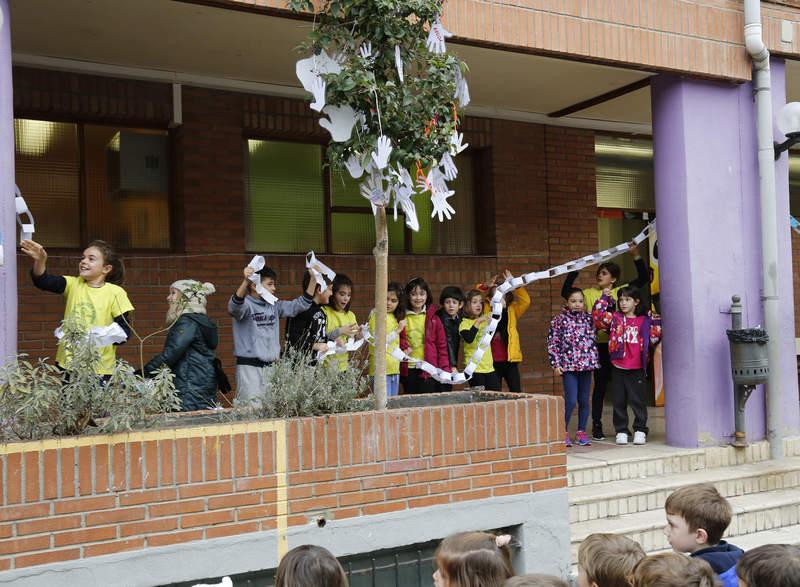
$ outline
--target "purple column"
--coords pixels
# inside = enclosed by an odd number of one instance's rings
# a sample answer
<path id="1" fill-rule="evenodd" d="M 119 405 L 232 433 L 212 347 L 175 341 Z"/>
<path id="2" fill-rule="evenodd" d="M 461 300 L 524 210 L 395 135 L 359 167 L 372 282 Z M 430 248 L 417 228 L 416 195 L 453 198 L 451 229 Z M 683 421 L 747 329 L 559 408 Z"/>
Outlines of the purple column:
<path id="1" fill-rule="evenodd" d="M 664 363 L 667 441 L 670 445 L 692 447 L 730 441 L 734 431 L 733 397 L 728 342 L 724 331 L 730 327 L 729 307 L 733 293 L 743 296 L 743 324 L 753 326 L 762 322 L 760 299 L 760 252 L 757 160 L 751 87 L 678 78 L 663 74 L 652 81 L 653 138 L 661 286 L 661 304 L 664 322 Z M 748 400 L 748 440 L 765 437 L 765 408 L 763 390 L 759 390 Z"/>
<path id="2" fill-rule="evenodd" d="M 9 356 L 16 355 L 17 343 L 17 286 L 16 263 L 16 220 L 14 200 L 14 146 L 13 101 L 10 18 L 8 0 L 0 0 L 0 230 L 2 234 L 4 253 L 4 263 L 0 268 L 0 364 L 4 364 Z"/>
<path id="3" fill-rule="evenodd" d="M 782 428 L 786 436 L 800 435 L 800 410 L 798 396 L 798 380 L 795 335 L 795 320 L 791 234 L 791 230 L 782 228 L 788 220 L 790 211 L 789 202 L 788 155 L 784 153 L 776 163 L 776 211 L 778 219 L 778 294 L 780 298 L 782 311 L 781 330 L 779 334 L 781 346 L 781 361 L 778 367 L 781 371 Z M 785 60 L 772 57 L 770 64 L 772 83 L 772 100 L 774 117 L 778 114 L 786 102 L 786 87 Z M 786 138 L 774 125 L 774 139 L 782 142 Z"/>

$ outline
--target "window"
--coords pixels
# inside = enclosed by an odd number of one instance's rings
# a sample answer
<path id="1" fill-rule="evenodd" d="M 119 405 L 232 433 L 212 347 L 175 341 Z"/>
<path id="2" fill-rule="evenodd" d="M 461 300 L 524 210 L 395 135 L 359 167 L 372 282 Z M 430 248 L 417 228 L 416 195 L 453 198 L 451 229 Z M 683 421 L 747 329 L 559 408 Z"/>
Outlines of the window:
<path id="1" fill-rule="evenodd" d="M 655 200 L 652 141 L 648 139 L 596 135 L 595 143 L 597 206 L 603 208 L 614 208 L 631 210 L 650 211 L 655 210 Z"/>
<path id="2" fill-rule="evenodd" d="M 325 165 L 323 145 L 251 139 L 246 144 L 248 165 L 246 181 L 248 198 L 246 226 L 248 251 L 305 252 L 312 249 L 319 252 L 363 254 L 371 253 L 375 243 L 374 219 L 369 202 L 360 195 L 360 181 Z M 431 206 L 429 197 L 421 195 L 414 198 L 421 231 L 414 232 L 406 228 L 402 214 L 398 209 L 398 221 L 394 221 L 394 209 L 388 209 L 390 251 L 396 253 L 439 254 L 473 254 L 475 250 L 474 176 L 472 157 L 465 153 L 458 156 L 459 176 L 450 186 L 457 192 L 452 199 L 457 212 L 451 220 L 442 223 L 430 218 Z"/>
<path id="3" fill-rule="evenodd" d="M 48 247 L 79 248 L 92 239 L 99 238 L 109 241 L 118 249 L 166 249 L 170 247 L 170 192 L 169 141 L 167 131 L 25 119 L 15 119 L 15 152 L 16 180 L 36 221 L 36 239 Z"/>

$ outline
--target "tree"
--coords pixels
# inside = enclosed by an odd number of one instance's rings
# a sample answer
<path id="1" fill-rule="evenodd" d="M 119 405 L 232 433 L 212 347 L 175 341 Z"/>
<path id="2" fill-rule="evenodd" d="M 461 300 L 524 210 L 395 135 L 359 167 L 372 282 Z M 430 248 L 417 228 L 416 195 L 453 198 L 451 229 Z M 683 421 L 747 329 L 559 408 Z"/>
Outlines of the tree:
<path id="1" fill-rule="evenodd" d="M 393 204 L 395 220 L 399 207 L 406 223 L 413 230 L 419 230 L 413 196 L 429 193 L 433 204 L 433 213 L 441 222 L 455 212 L 447 200 L 455 194 L 446 184 L 459 173 L 452 158 L 466 147 L 458 130 L 461 111 L 470 101 L 465 79 L 466 65 L 457 57 L 446 52 L 445 39 L 451 35 L 440 25 L 444 0 L 322 0 L 314 17 L 314 27 L 303 50 L 312 56 L 297 62 L 297 74 L 302 84 L 314 97 L 311 108 L 322 113 L 321 125 L 332 134 L 327 152 L 329 164 L 347 171 L 353 177 L 362 179 L 361 194 L 370 201 L 375 215 L 376 243 L 374 250 L 376 265 L 375 304 L 375 393 L 379 409 L 386 406 L 386 354 L 376 350 L 386 348 L 386 296 L 388 281 L 388 236 L 386 208 Z M 315 12 L 311 0 L 289 0 L 289 7 L 295 11 Z"/>

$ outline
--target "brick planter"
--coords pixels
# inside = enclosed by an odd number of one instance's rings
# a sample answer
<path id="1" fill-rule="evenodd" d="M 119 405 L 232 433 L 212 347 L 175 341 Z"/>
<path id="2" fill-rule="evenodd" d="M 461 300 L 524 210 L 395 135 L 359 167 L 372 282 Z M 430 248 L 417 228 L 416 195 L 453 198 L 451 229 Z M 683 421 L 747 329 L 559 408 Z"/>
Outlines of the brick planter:
<path id="1" fill-rule="evenodd" d="M 560 398 L 522 394 L 514 399 L 282 420 L 203 425 L 108 436 L 90 436 L 0 445 L 3 497 L 0 512 L 0 571 L 0 580 L 32 578 L 50 568 L 100 566 L 111 553 L 147 554 L 169 546 L 250 534 L 270 539 L 262 568 L 267 568 L 297 541 L 288 539 L 297 531 L 329 526 L 351 519 L 567 487 Z M 163 582 L 194 579 L 190 569 L 165 574 Z"/>

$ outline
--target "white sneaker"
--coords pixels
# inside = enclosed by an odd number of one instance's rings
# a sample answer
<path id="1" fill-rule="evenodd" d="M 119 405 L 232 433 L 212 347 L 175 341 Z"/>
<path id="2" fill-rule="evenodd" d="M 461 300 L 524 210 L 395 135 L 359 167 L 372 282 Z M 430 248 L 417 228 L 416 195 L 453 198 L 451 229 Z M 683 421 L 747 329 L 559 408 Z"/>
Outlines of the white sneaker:
<path id="1" fill-rule="evenodd" d="M 638 445 L 644 445 L 646 442 L 646 433 L 642 431 L 636 431 L 634 434 L 633 444 Z"/>
<path id="2" fill-rule="evenodd" d="M 628 435 L 625 433 L 618 433 L 616 436 L 616 444 L 619 445 L 627 445 L 628 443 Z"/>

